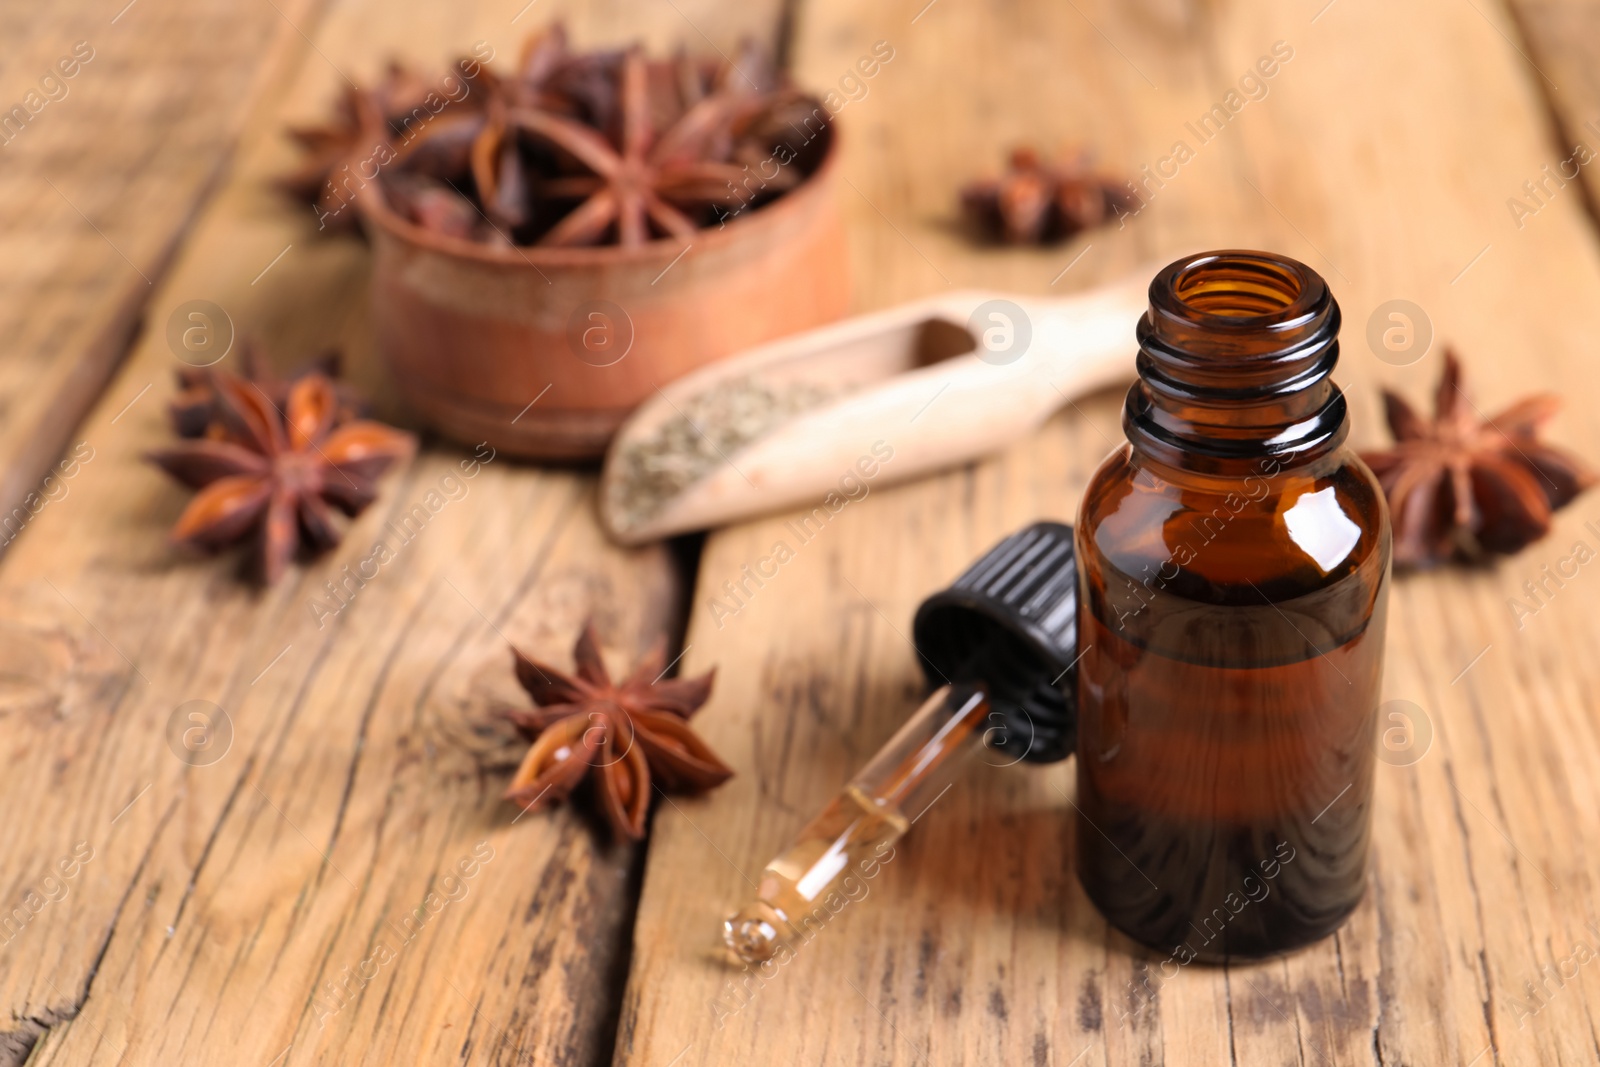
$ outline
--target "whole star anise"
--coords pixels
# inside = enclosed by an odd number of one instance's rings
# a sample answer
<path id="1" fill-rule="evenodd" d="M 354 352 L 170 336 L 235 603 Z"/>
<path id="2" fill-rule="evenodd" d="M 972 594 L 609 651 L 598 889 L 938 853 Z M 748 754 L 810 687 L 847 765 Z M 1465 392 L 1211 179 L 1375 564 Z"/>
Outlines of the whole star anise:
<path id="1" fill-rule="evenodd" d="M 338 403 L 332 384 L 321 374 L 310 374 L 290 385 L 284 410 L 280 410 L 260 387 L 232 375 L 213 375 L 218 420 L 215 434 L 147 454 L 146 458 L 183 483 L 199 490 L 170 533 L 176 544 L 212 551 L 254 534 L 259 575 L 266 584 L 274 583 L 302 542 L 316 551 L 331 548 L 342 540 L 328 505 L 355 516 L 376 497 L 376 478 L 395 461 L 410 454 L 416 445 L 410 435 L 373 421 L 357 420 L 335 428 Z"/>
<path id="2" fill-rule="evenodd" d="M 686 238 L 694 233 L 698 224 L 679 207 L 712 204 L 730 206 L 739 202 L 738 182 L 746 176 L 742 167 L 707 157 L 706 142 L 725 133 L 743 95 L 726 89 L 699 100 L 658 137 L 655 131 L 649 69 L 640 50 L 626 52 L 620 74 L 620 144 L 616 146 L 596 129 L 546 110 L 518 107 L 491 114 L 490 125 L 525 132 L 564 151 L 592 172 L 592 176 L 555 177 L 535 183 L 533 192 L 541 198 L 582 201 L 541 237 L 538 243 L 552 247 L 594 244 L 613 231 L 619 245 L 642 245 L 656 233 Z M 527 193 L 518 170 L 503 165 L 509 155 L 499 142 L 480 139 L 473 150 L 473 179 L 486 206 L 512 226 L 525 222 Z M 519 181 L 508 188 L 506 177 L 517 172 Z"/>
<path id="3" fill-rule="evenodd" d="M 1537 439 L 1538 429 L 1558 411 L 1560 398 L 1548 393 L 1523 398 L 1489 419 L 1482 418 L 1461 387 L 1461 365 L 1453 351 L 1446 349 L 1431 422 L 1397 394 L 1384 390 L 1386 417 L 1396 444 L 1390 449 L 1361 456 L 1376 474 L 1388 500 L 1394 528 L 1394 562 L 1400 566 L 1427 567 L 1453 558 L 1474 559 L 1488 553 L 1512 553 L 1547 534 L 1552 513 L 1597 481 L 1594 471 L 1577 456 Z"/>
<path id="4" fill-rule="evenodd" d="M 1127 184 L 1090 171 L 1082 162 L 1046 163 L 1033 148 L 1019 147 L 1012 150 L 1007 171 L 1001 177 L 973 182 L 961 191 L 961 207 L 969 225 L 984 238 L 1012 244 L 1041 244 L 1061 241 L 1109 219 L 1119 210 L 1130 210 L 1136 201 Z"/>
<path id="5" fill-rule="evenodd" d="M 431 81 L 401 62 L 391 60 L 380 81 L 367 89 L 348 84 L 334 102 L 333 117 L 316 126 L 290 126 L 288 133 L 304 151 L 298 166 L 276 182 L 287 193 L 315 206 L 323 228 L 345 232 L 358 229 L 354 211 L 346 211 L 350 191 L 343 181 L 358 181 L 340 172 L 350 163 L 370 155 L 388 138 L 408 145 L 420 126 L 482 125 L 486 96 L 479 83 L 491 83 L 493 76 L 474 59 L 460 59 L 449 74 L 462 82 Z M 462 97 L 445 90 L 446 83 L 468 86 Z"/>
<path id="6" fill-rule="evenodd" d="M 715 670 L 693 679 L 662 679 L 666 642 L 658 642 L 621 684 L 613 683 L 602 659 L 593 621 L 586 623 L 573 651 L 577 676 L 570 676 L 512 649 L 517 678 L 538 706 L 533 710 L 509 709 L 504 713 L 534 742 L 504 795 L 527 810 L 565 798 L 593 770 L 594 790 L 605 817 L 618 835 L 635 840 L 642 839 L 653 783 L 665 790 L 700 792 L 724 783 L 733 773 L 688 726 L 687 719 L 709 698 Z"/>

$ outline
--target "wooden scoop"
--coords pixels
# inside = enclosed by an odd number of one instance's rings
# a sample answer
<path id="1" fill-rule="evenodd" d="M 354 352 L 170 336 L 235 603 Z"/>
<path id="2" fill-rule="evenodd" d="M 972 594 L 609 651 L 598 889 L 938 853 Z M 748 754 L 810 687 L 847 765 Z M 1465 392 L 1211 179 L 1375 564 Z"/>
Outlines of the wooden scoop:
<path id="1" fill-rule="evenodd" d="M 866 491 L 985 455 L 1028 433 L 1068 400 L 1134 376 L 1135 327 L 1147 304 L 1148 271 L 1128 280 L 1055 300 L 973 291 L 940 295 L 768 343 L 669 383 L 630 415 L 610 445 L 600 480 L 600 512 L 605 529 L 621 544 L 641 543 L 801 504 L 837 509 Z"/>

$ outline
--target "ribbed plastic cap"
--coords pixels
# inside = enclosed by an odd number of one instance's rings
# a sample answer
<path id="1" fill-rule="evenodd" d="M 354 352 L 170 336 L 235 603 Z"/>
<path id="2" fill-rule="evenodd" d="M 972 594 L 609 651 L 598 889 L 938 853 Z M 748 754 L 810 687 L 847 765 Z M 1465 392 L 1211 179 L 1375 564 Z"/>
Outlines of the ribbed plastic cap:
<path id="1" fill-rule="evenodd" d="M 981 557 L 948 588 L 927 598 L 917 610 L 912 634 L 930 685 L 978 681 L 988 688 L 992 711 L 1001 715 L 1003 726 L 988 733 L 990 746 L 1031 762 L 1054 762 L 1073 753 L 1076 737 L 1076 566 L 1071 526 L 1041 521 L 1012 534 Z"/>

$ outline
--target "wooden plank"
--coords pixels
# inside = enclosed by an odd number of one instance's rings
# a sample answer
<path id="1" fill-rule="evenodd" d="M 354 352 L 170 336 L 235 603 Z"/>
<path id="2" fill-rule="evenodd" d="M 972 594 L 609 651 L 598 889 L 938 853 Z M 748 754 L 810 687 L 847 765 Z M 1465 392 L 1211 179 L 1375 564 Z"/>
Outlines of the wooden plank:
<path id="1" fill-rule="evenodd" d="M 284 62 L 302 46 L 293 24 L 312 20 L 319 0 L 240 6 L 227 0 L 142 0 L 126 6 L 94 0 L 66 0 L 48 5 L 13 5 L 4 13 L 6 52 L 0 72 L 0 338 L 0 551 L 9 545 L 59 487 L 40 483 L 127 350 L 132 333 L 181 236 L 219 177 L 254 101 L 284 72 Z"/>
<path id="2" fill-rule="evenodd" d="M 1504 205 L 1508 221 L 1518 231 L 1530 225 L 1549 203 L 1558 198 L 1584 200 L 1591 218 L 1600 217 L 1600 175 L 1595 174 L 1595 164 L 1600 161 L 1600 5 L 1588 0 L 1506 0 L 1517 26 L 1506 34 L 1522 51 L 1537 77 L 1535 85 L 1545 94 L 1551 113 L 1555 151 L 1544 160 L 1539 172 L 1524 179 L 1532 184 L 1510 192 Z"/>
<path id="3" fill-rule="evenodd" d="M 164 537 L 187 497 L 137 457 L 169 437 L 163 410 L 175 366 L 162 328 L 173 307 L 198 296 L 214 300 L 281 362 L 342 343 L 358 381 L 380 388 L 365 300 L 366 250 L 356 239 L 317 240 L 314 214 L 277 196 L 266 180 L 293 165 L 282 124 L 316 116 L 344 76 L 367 77 L 391 50 L 434 61 L 484 40 L 510 55 L 532 18 L 511 24 L 517 8 L 366 1 L 340 6 L 302 44 L 295 81 L 253 115 L 235 169 L 148 305 L 145 335 L 86 425 L 69 493 L 42 510 L 0 567 L 0 803 L 8 835 L 0 898 L 26 911 L 0 941 L 0 1063 L 89 1063 L 594 1062 L 608 1058 L 639 870 L 638 849 L 598 845 L 587 820 L 570 810 L 517 819 L 498 798 L 523 750 L 494 709 L 524 699 L 511 674 L 508 641 L 552 662 L 565 662 L 579 625 L 593 613 L 609 653 L 626 660 L 681 626 L 681 579 L 666 549 L 609 549 L 594 522 L 591 475 L 517 467 L 499 457 L 466 477 L 471 450 L 434 446 L 385 481 L 382 499 L 350 528 L 343 546 L 261 593 L 235 581 L 232 560 L 194 563 L 173 556 Z M 225 756 L 204 766 L 178 758 L 167 732 L 191 728 L 186 702 L 207 701 L 225 710 L 233 732 Z M 327 585 L 369 557 L 381 538 L 396 556 L 330 619 Z M 669 6 L 612 23 L 614 33 L 702 40 L 685 17 Z M 420 503 L 439 510 L 409 541 L 390 526 Z M 578 40 L 600 38 L 585 9 L 574 9 Z"/>
<path id="4" fill-rule="evenodd" d="M 1380 767 L 1371 892 L 1339 935 L 1288 958 L 1246 966 L 1170 968 L 1106 928 L 1071 876 L 1070 768 L 981 769 L 938 801 L 861 898 L 775 975 L 753 977 L 729 966 L 715 943 L 718 919 L 745 899 L 762 865 L 915 706 L 921 678 L 906 638 L 914 606 L 1005 532 L 1037 517 L 1072 518 L 1088 475 L 1119 433 L 1117 396 L 1078 404 L 1026 444 L 971 468 L 855 501 L 803 546 L 781 516 L 709 537 L 688 628 L 687 670 L 719 664 L 719 690 L 697 721 L 740 776 L 708 800 L 660 812 L 651 844 L 615 1063 L 983 1062 L 1053 1064 L 1534 1064 L 1594 1062 L 1600 967 L 1575 965 L 1596 955 L 1596 623 L 1582 593 L 1563 590 L 1520 627 L 1509 602 L 1580 539 L 1597 548 L 1592 496 L 1563 514 L 1549 539 L 1492 568 L 1404 577 L 1395 584 L 1384 696 L 1420 705 L 1434 738 L 1418 763 Z M 1382 440 L 1375 389 L 1381 380 L 1423 397 L 1439 370 L 1441 341 L 1460 347 L 1484 408 L 1534 388 L 1558 388 L 1573 401 L 1553 436 L 1586 455 L 1600 455 L 1600 419 L 1581 406 L 1598 381 L 1589 352 L 1600 311 L 1600 263 L 1577 197 L 1556 200 L 1538 226 L 1510 232 L 1503 202 L 1552 155 L 1537 77 L 1517 53 L 1507 13 L 1490 5 L 1317 3 L 1197 9 L 1187 5 L 858 5 L 820 1 L 802 10 L 795 54 L 804 81 L 832 86 L 881 40 L 896 54 L 842 112 L 862 307 L 875 308 L 954 284 L 1046 292 L 1101 280 L 1143 258 L 1210 246 L 1268 246 L 1299 256 L 1328 276 L 1347 316 L 1342 370 L 1359 444 Z M 970 250 L 950 227 L 955 186 L 1016 141 L 1085 143 L 1128 174 L 1169 155 L 1180 138 L 1194 151 L 1132 221 L 1050 252 Z M 1379 360 L 1364 340 L 1369 316 L 1396 297 L 1422 305 L 1439 339 L 1428 356 L 1402 370 Z M 1202 144 L 1190 129 L 1280 40 L 1295 50 L 1256 98 Z M 710 604 L 781 539 L 795 552 L 732 616 Z"/>

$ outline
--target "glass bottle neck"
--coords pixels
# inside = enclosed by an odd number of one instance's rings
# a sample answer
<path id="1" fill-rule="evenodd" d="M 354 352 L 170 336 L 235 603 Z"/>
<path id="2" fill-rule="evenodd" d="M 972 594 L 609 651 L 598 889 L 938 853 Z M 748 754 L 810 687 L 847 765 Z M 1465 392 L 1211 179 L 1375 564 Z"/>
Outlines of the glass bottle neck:
<path id="1" fill-rule="evenodd" d="M 1181 469 L 1222 473 L 1250 467 L 1270 458 L 1282 469 L 1310 463 L 1340 446 L 1349 432 L 1345 398 L 1329 377 L 1338 357 L 1339 308 L 1322 278 L 1301 263 L 1269 252 L 1225 251 L 1187 257 L 1167 266 L 1151 283 L 1149 309 L 1138 325 L 1138 382 L 1128 391 L 1123 424 L 1131 444 L 1157 461 Z"/>

